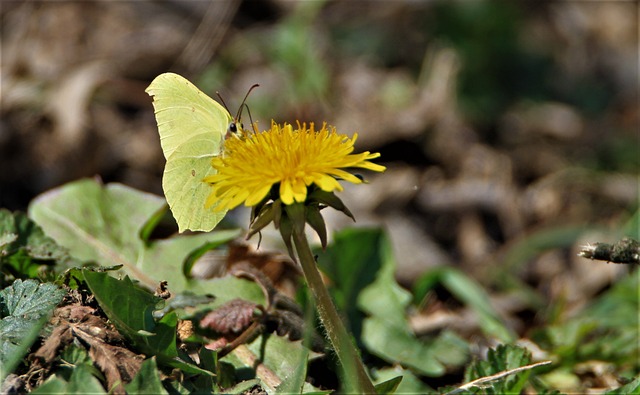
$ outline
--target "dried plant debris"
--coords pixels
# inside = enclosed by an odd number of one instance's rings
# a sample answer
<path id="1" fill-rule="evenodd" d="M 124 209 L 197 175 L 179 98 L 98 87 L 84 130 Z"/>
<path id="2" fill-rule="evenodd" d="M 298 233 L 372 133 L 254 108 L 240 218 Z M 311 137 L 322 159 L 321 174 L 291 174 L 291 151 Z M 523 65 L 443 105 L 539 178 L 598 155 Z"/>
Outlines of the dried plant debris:
<path id="1" fill-rule="evenodd" d="M 32 363 L 27 372 L 21 376 L 27 390 L 37 387 L 61 365 L 65 363 L 61 358 L 61 354 L 65 352 L 68 348 L 79 347 L 87 352 L 89 357 L 95 365 L 104 375 L 106 383 L 106 388 L 115 394 L 125 394 L 124 385 L 132 380 L 139 370 L 144 357 L 129 350 L 120 334 L 109 324 L 96 307 L 82 304 L 81 299 L 84 299 L 78 291 L 72 291 L 67 298 L 68 304 L 60 307 L 55 310 L 50 322 L 53 326 L 51 333 L 42 344 L 29 358 Z"/>
<path id="2" fill-rule="evenodd" d="M 221 334 L 230 334 L 228 333 L 238 334 L 250 325 L 254 318 L 254 313 L 257 307 L 255 303 L 239 299 L 235 299 L 226 303 L 219 308 L 208 313 L 200 322 L 200 327 L 210 329 Z"/>

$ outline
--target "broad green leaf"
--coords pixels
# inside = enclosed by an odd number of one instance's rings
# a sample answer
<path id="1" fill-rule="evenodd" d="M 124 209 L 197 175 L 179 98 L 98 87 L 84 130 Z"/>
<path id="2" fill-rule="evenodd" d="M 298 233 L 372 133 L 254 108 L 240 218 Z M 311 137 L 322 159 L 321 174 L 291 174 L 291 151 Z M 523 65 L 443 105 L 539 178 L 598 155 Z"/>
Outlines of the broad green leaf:
<path id="1" fill-rule="evenodd" d="M 390 325 L 389 322 L 380 317 L 376 316 L 366 319 L 364 323 L 362 337 L 366 347 L 370 352 L 390 362 L 397 362 L 403 365 L 411 368 L 424 375 L 433 376 L 439 376 L 445 373 L 445 367 L 434 357 L 433 353 L 430 349 L 430 344 L 420 341 L 404 327 L 404 322 L 400 325 Z"/>
<path id="2" fill-rule="evenodd" d="M 64 292 L 54 285 L 47 283 L 39 283 L 34 280 L 16 280 L 11 286 L 0 291 L 0 343 L 0 380 L 14 369 L 36 339 L 38 333 L 56 306 L 63 298 Z"/>
<path id="3" fill-rule="evenodd" d="M 406 323 L 406 310 L 411 300 L 411 294 L 406 290 L 398 285 L 395 279 L 395 272 L 396 266 L 392 256 L 391 248 L 388 240 L 384 236 L 379 239 L 377 248 L 381 265 L 376 274 L 375 280 L 361 291 L 358 297 L 358 306 L 365 312 L 371 315 L 387 321 L 394 326 L 400 323 Z M 408 325 L 403 324 L 406 329 Z"/>
<path id="4" fill-rule="evenodd" d="M 179 274 L 184 261 L 191 251 L 207 243 L 224 243 L 239 235 L 239 231 L 223 231 L 186 236 L 180 236 L 153 242 L 148 246 L 140 235 L 145 225 L 165 204 L 164 199 L 118 184 L 104 185 L 94 180 L 80 180 L 45 193 L 36 198 L 29 207 L 29 215 L 57 242 L 68 249 L 73 256 L 85 261 L 96 261 L 100 266 L 123 265 L 125 272 L 151 289 L 155 288 L 160 280 L 169 280 L 169 289 L 175 293 L 188 289 L 195 291 L 194 284 Z"/>
<path id="5" fill-rule="evenodd" d="M 302 348 L 299 353 L 297 368 L 293 370 L 285 377 L 280 385 L 276 389 L 276 394 L 302 394 L 304 384 L 307 372 L 307 365 L 308 351 L 306 348 Z"/>
<path id="6" fill-rule="evenodd" d="M 102 309 L 122 334 L 129 339 L 145 353 L 162 356 L 166 359 L 175 358 L 178 354 L 175 343 L 177 319 L 174 313 L 166 314 L 159 322 L 154 319 L 153 314 L 162 300 L 147 291 L 135 286 L 128 277 L 118 280 L 105 273 L 96 272 L 85 269 L 83 272 L 85 280 Z"/>
<path id="7" fill-rule="evenodd" d="M 130 383 L 126 384 L 125 388 L 128 394 L 168 394 L 161 382 L 155 358 L 149 358 L 143 362 L 137 374 Z"/>
<path id="8" fill-rule="evenodd" d="M 420 374 L 430 376 L 438 376 L 444 374 L 447 366 L 460 366 L 467 360 L 469 351 L 466 342 L 449 332 L 444 332 L 434 339 L 419 339 L 405 327 L 406 323 L 395 325 L 380 317 L 376 316 L 365 319 L 362 338 L 368 351 L 392 363 L 398 363 Z"/>
<path id="9" fill-rule="evenodd" d="M 369 315 L 363 322 L 360 338 L 368 351 L 392 363 L 399 363 L 426 375 L 435 376 L 444 373 L 445 369 L 443 362 L 450 365 L 462 364 L 466 360 L 467 346 L 463 342 L 450 339 L 446 342 L 450 348 L 442 351 L 433 347 L 437 342 L 426 342 L 417 338 L 411 331 L 407 320 L 406 309 L 411 301 L 410 293 L 398 285 L 395 279 L 395 266 L 389 241 L 380 230 L 368 230 L 354 229 L 341 232 L 336 235 L 336 242 L 328 248 L 328 255 L 334 259 L 327 266 L 339 280 L 338 285 L 341 289 L 345 287 L 355 287 L 355 295 L 352 290 L 344 290 L 343 295 L 349 294 L 351 298 L 356 298 L 357 311 L 348 316 L 357 317 L 364 312 Z M 354 266 L 360 270 L 350 272 L 342 267 Z M 361 276 L 355 279 L 351 276 Z M 351 305 L 350 310 L 355 310 Z"/>
<path id="10" fill-rule="evenodd" d="M 62 299 L 64 295 L 64 291 L 52 284 L 48 283 L 40 283 L 34 280 L 16 280 L 11 286 L 0 291 L 0 303 L 2 307 L 3 315 L 19 316 L 23 319 L 28 320 L 36 320 L 50 313 L 53 309 Z"/>
<path id="11" fill-rule="evenodd" d="M 151 356 L 157 356 L 160 363 L 181 369 L 184 373 L 213 375 L 213 373 L 178 358 L 178 351 L 176 347 L 176 328 L 178 321 L 178 315 L 173 311 L 165 314 L 158 320 L 154 319 L 153 312 L 159 309 L 164 301 L 132 283 L 128 277 L 118 280 L 104 273 L 84 269 L 82 273 L 87 284 L 98 301 L 100 306 L 108 317 L 125 337 L 126 337 L 143 352 Z"/>
<path id="12" fill-rule="evenodd" d="M 318 354 L 307 350 L 302 344 L 302 341 L 291 341 L 286 338 L 274 334 L 260 336 L 246 347 L 242 347 L 225 357 L 223 360 L 232 364 L 238 369 L 254 368 L 253 364 L 258 360 L 274 373 L 281 381 L 290 376 L 293 371 L 301 368 L 300 357 L 304 351 L 309 353 L 302 364 L 306 365 L 310 359 L 318 358 Z M 318 389 L 306 384 L 303 393 L 306 393 L 318 391 Z M 262 385 L 267 387 L 268 392 L 272 392 L 277 389 L 270 386 L 270 383 L 263 381 Z"/>

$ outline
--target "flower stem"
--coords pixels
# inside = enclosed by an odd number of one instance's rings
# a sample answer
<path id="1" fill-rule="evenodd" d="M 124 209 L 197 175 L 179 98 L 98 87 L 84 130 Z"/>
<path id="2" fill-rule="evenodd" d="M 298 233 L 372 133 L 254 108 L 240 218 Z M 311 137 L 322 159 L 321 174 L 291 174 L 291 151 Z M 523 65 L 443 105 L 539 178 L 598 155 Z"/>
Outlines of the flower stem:
<path id="1" fill-rule="evenodd" d="M 317 268 L 315 260 L 303 230 L 293 230 L 293 239 L 300 262 L 307 284 L 313 295 L 318 309 L 319 316 L 340 363 L 343 369 L 344 377 L 354 379 L 351 384 L 357 387 L 350 390 L 355 392 L 367 394 L 376 394 L 375 389 L 366 372 L 365 368 L 353 343 L 339 315 Z"/>

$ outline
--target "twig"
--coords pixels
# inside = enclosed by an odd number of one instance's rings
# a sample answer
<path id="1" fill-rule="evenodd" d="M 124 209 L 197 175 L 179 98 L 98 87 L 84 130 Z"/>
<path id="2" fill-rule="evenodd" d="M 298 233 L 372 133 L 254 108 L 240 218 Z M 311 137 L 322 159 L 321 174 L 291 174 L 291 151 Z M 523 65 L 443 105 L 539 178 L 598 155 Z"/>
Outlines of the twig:
<path id="1" fill-rule="evenodd" d="M 640 243 L 634 239 L 628 238 L 624 238 L 624 239 L 615 244 L 599 243 L 585 245 L 577 255 L 585 258 L 605 261 L 614 263 L 627 264 L 640 264 Z"/>
<path id="2" fill-rule="evenodd" d="M 522 371 L 532 369 L 536 367 L 546 365 L 551 363 L 553 361 L 542 361 L 536 363 L 512 369 L 499 372 L 493 375 L 480 378 L 463 385 L 454 390 L 447 393 L 444 395 L 452 395 L 460 393 L 465 390 L 469 389 L 473 387 L 480 387 L 489 383 L 490 382 L 500 379 L 509 375 L 518 373 Z"/>

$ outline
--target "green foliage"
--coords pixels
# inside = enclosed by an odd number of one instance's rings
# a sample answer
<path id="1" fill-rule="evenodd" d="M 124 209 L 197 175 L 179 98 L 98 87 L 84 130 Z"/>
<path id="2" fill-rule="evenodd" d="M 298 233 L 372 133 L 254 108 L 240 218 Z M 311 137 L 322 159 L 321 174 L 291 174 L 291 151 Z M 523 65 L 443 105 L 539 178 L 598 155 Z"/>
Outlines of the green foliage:
<path id="1" fill-rule="evenodd" d="M 531 356 L 530 352 L 523 348 L 509 345 L 500 345 L 495 349 L 489 349 L 486 360 L 474 361 L 465 371 L 465 383 L 478 379 L 497 374 L 501 372 L 518 368 L 530 364 L 531 360 Z M 520 393 L 522 390 L 532 370 L 524 370 L 524 371 L 506 376 L 489 382 L 489 386 L 483 388 L 485 394 Z"/>
<path id="2" fill-rule="evenodd" d="M 619 388 L 609 391 L 604 394 L 608 395 L 629 395 L 633 394 L 635 395 L 640 393 L 640 376 L 637 376 L 634 380 L 625 385 L 624 385 Z"/>
<path id="3" fill-rule="evenodd" d="M 506 108 L 520 98 L 542 99 L 550 95 L 550 86 L 539 81 L 549 81 L 550 64 L 548 55 L 526 51 L 517 39 L 523 14 L 515 4 L 491 1 L 480 1 L 472 3 L 439 2 L 424 24 L 431 33 L 440 40 L 455 47 L 461 58 L 462 68 L 460 72 L 458 92 L 462 107 L 470 118 L 481 124 L 486 124 L 499 118 Z"/>
<path id="4" fill-rule="evenodd" d="M 306 362 L 318 357 L 320 355 L 304 348 L 301 341 L 291 341 L 283 337 L 274 334 L 260 336 L 248 345 L 244 352 L 231 354 L 224 359 L 235 367 L 237 374 L 244 370 L 252 368 L 256 359 L 283 381 L 280 387 L 276 388 L 272 383 L 266 382 L 261 383 L 269 391 L 276 391 L 276 393 L 287 393 L 288 389 L 294 393 L 326 393 L 304 381 L 300 384 L 300 379 L 295 377 L 296 370 L 306 370 Z"/>
<path id="5" fill-rule="evenodd" d="M 27 351 L 36 339 L 38 333 L 55 307 L 62 299 L 64 292 L 54 285 L 49 283 L 41 284 L 34 280 L 17 280 L 10 286 L 0 291 L 0 379 L 4 379 L 5 375 L 13 371 Z"/>
<path id="6" fill-rule="evenodd" d="M 35 390 L 30 393 L 36 394 L 76 394 L 80 395 L 89 394 L 105 394 L 107 393 L 97 378 L 92 373 L 92 369 L 86 364 L 80 364 L 75 366 L 68 381 L 59 375 L 52 376 Z"/>
<path id="7" fill-rule="evenodd" d="M 358 306 L 358 300 L 360 292 L 375 280 L 376 274 L 384 264 L 383 259 L 388 258 L 388 251 L 381 253 L 383 233 L 377 229 L 364 230 L 346 229 L 335 234 L 333 243 L 323 252 L 318 251 L 318 264 L 320 268 L 329 278 L 332 284 L 330 290 L 339 311 L 346 316 L 348 325 L 352 334 L 359 340 L 361 335 L 362 327 L 363 313 Z"/>
<path id="8" fill-rule="evenodd" d="M 499 339 L 500 341 L 507 342 L 515 340 L 515 334 L 507 327 L 491 304 L 488 296 L 486 292 L 481 286 L 466 275 L 458 270 L 448 267 L 443 267 L 426 272 L 415 284 L 415 292 L 416 301 L 424 299 L 428 291 L 432 289 L 437 285 L 441 285 L 444 287 L 461 302 L 468 306 L 477 314 L 480 326 L 487 335 Z"/>
<path id="9" fill-rule="evenodd" d="M 266 332 L 219 361 L 215 352 L 202 349 L 189 356 L 179 348 L 176 334 L 179 318 L 199 319 L 203 314 L 237 297 L 264 307 L 265 301 L 262 288 L 254 282 L 229 276 L 206 281 L 190 278 L 191 267 L 203 254 L 237 236 L 237 230 L 155 239 L 151 235 L 163 212 L 164 200 L 120 185 L 105 185 L 86 180 L 65 185 L 34 200 L 29 211 L 38 225 L 22 214 L 0 210 L 0 258 L 13 276 L 35 276 L 41 263 L 61 272 L 74 263 L 91 261 L 103 265 L 122 265 L 124 273 L 119 280 L 113 270 L 71 269 L 59 280 L 76 292 L 88 292 L 132 349 L 149 357 L 126 388 L 131 393 L 185 393 L 202 392 L 237 393 L 260 387 L 272 393 L 328 394 L 307 382 L 308 362 L 321 357 L 298 342 Z M 408 313 L 437 287 L 444 287 L 456 300 L 474 312 L 485 335 L 508 343 L 515 338 L 489 301 L 488 293 L 466 274 L 449 267 L 431 270 L 418 280 L 412 293 L 400 286 L 395 279 L 396 266 L 389 241 L 380 229 L 347 229 L 335 235 L 333 244 L 319 254 L 318 263 L 331 281 L 331 293 L 346 318 L 366 360 L 377 362 L 371 372 L 380 393 L 434 393 L 424 381 L 460 370 L 469 358 L 469 344 L 449 329 L 429 336 L 416 337 L 409 323 Z M 640 370 L 637 360 L 638 275 L 624 278 L 570 319 L 531 331 L 531 339 L 557 362 L 532 381 L 530 368 L 493 378 L 489 376 L 529 364 L 531 355 L 525 349 L 502 345 L 488 352 L 487 361 L 476 361 L 466 367 L 465 382 L 481 380 L 480 384 L 451 392 L 517 393 L 532 385 L 541 393 L 550 393 L 546 385 L 578 381 L 575 364 L 595 360 L 613 362 L 630 378 Z M 52 284 L 18 280 L 0 292 L 0 359 L 3 375 L 15 370 L 37 338 L 48 317 L 65 293 Z M 59 353 L 63 362 L 35 393 L 105 393 L 103 373 L 88 350 L 70 345 Z M 506 267 L 511 269 L 546 249 L 571 245 L 581 233 L 579 228 L 558 228 L 553 231 L 540 231 L 507 251 L 505 257 Z M 174 298 L 166 302 L 148 291 L 167 278 Z M 160 370 L 177 368 L 186 376 L 181 380 L 160 380 Z M 278 379 L 272 382 L 255 374 L 257 360 Z M 609 393 L 629 394 L 637 392 L 637 380 Z M 637 227 L 637 213 L 620 233 L 633 232 Z M 344 377 L 340 388 L 349 388 L 349 377 Z M 202 339 L 195 335 L 189 340 L 201 345 Z"/>
<path id="10" fill-rule="evenodd" d="M 407 320 L 406 311 L 412 299 L 411 294 L 396 283 L 394 274 L 396 266 L 388 240 L 380 229 L 347 229 L 335 235 L 334 242 L 318 260 L 320 266 L 331 279 L 334 286 L 331 291 L 340 309 L 347 312 L 348 321 L 352 327 L 353 333 L 362 343 L 367 351 L 391 363 L 399 363 L 422 375 L 437 376 L 442 375 L 448 366 L 459 366 L 467 360 L 468 345 L 452 333 L 444 332 L 434 338 L 426 339 L 419 339 L 412 333 Z"/>
<path id="11" fill-rule="evenodd" d="M 168 313 L 159 320 L 154 319 L 153 314 L 162 300 L 145 290 L 138 287 L 127 277 L 121 280 L 117 280 L 106 273 L 94 272 L 86 269 L 82 272 L 88 286 L 109 319 L 118 328 L 119 332 L 131 341 L 142 352 L 149 355 L 156 355 L 165 360 L 170 360 L 177 357 L 176 341 L 176 330 L 177 318 L 174 313 Z"/>
<path id="12" fill-rule="evenodd" d="M 156 394 L 163 395 L 168 393 L 162 385 L 159 374 L 155 358 L 150 358 L 143 362 L 138 373 L 130 383 L 125 386 L 127 393 L 132 394 Z"/>
<path id="13" fill-rule="evenodd" d="M 379 394 L 391 394 L 396 393 L 397 389 L 403 378 L 403 376 L 397 376 L 390 379 L 375 385 L 376 392 Z"/>
<path id="14" fill-rule="evenodd" d="M 435 393 L 435 391 L 424 383 L 414 374 L 409 370 L 397 366 L 393 367 L 376 370 L 373 375 L 376 378 L 375 383 L 383 383 L 395 380 L 400 376 L 402 379 L 395 389 L 395 393 L 400 394 L 418 394 Z M 378 388 L 378 384 L 376 384 L 376 388 Z"/>
<path id="15" fill-rule="evenodd" d="M 0 285 L 5 284 L 5 276 L 9 275 L 14 278 L 36 278 L 40 273 L 41 269 L 56 263 L 60 265 L 68 264 L 71 260 L 66 250 L 58 245 L 43 233 L 42 229 L 32 221 L 24 214 L 19 212 L 13 213 L 5 209 L 0 209 Z"/>
<path id="16" fill-rule="evenodd" d="M 305 102 L 309 102 L 323 98 L 328 87 L 329 75 L 327 67 L 321 59 L 318 49 L 314 42 L 313 31 L 310 27 L 322 8 L 324 1 L 316 1 L 312 2 L 301 2 L 297 4 L 296 12 L 292 13 L 286 20 L 281 23 L 271 40 L 271 44 L 264 48 L 271 48 L 273 63 L 279 67 L 288 85 L 287 90 L 293 93 L 289 96 Z"/>
<path id="17" fill-rule="evenodd" d="M 568 370 L 567 375 L 577 379 L 577 374 L 571 371 L 576 364 L 593 360 L 606 361 L 617 364 L 633 374 L 640 371 L 640 363 L 637 358 L 640 353 L 640 346 L 637 341 L 639 322 L 638 313 L 640 309 L 638 294 L 640 287 L 640 280 L 637 273 L 625 278 L 617 283 L 611 288 L 574 317 L 566 321 L 544 327 L 534 332 L 531 337 L 543 348 L 551 351 L 558 358 L 558 365 Z"/>
<path id="18" fill-rule="evenodd" d="M 141 239 L 141 231 L 145 228 L 145 234 L 149 232 L 145 225 L 165 204 L 164 199 L 117 184 L 103 185 L 93 180 L 81 180 L 63 186 L 43 194 L 31 203 L 28 214 L 59 244 L 66 247 L 74 257 L 84 261 L 94 261 L 104 266 L 115 265 L 122 265 L 125 272 L 148 287 L 153 289 L 161 280 L 168 280 L 172 292 L 181 292 L 188 288 L 192 291 L 202 290 L 204 286 L 175 274 L 193 250 L 206 244 L 210 248 L 226 243 L 240 234 L 237 230 L 212 232 L 188 236 L 179 236 L 152 242 Z"/>

